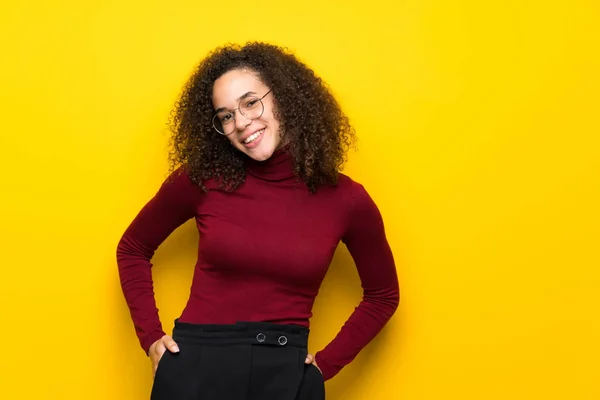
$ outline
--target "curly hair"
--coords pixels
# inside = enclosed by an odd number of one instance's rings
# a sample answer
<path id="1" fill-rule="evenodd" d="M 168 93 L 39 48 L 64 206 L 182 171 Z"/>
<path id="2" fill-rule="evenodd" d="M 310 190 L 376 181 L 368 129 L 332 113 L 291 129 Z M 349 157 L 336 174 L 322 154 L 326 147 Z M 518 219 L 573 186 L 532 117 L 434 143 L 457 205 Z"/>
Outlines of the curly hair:
<path id="1" fill-rule="evenodd" d="M 185 85 L 170 115 L 169 126 L 172 133 L 170 144 L 169 159 L 171 172 L 183 166 L 193 182 L 206 191 L 205 180 L 213 178 L 219 182 L 219 186 L 231 191 L 237 189 L 245 181 L 244 154 L 233 148 L 226 137 L 217 133 L 213 128 L 212 121 L 214 114 L 212 99 L 213 84 L 220 76 L 233 69 L 247 69 L 256 73 L 263 83 L 272 89 L 274 105 L 274 115 L 279 121 L 281 135 L 285 135 L 289 142 L 288 147 L 294 161 L 294 171 L 313 193 L 324 184 L 336 185 L 339 171 L 346 160 L 346 152 L 355 144 L 355 131 L 326 84 L 313 71 L 284 48 L 260 42 L 250 42 L 242 46 L 231 44 L 215 49 L 198 65 Z"/>

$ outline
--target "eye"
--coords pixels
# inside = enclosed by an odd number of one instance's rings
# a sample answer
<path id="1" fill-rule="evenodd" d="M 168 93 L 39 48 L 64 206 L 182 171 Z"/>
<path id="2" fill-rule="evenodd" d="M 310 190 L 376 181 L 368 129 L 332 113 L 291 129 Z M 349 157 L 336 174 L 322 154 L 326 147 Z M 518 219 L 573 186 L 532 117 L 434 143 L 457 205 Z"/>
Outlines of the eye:
<path id="1" fill-rule="evenodd" d="M 255 98 L 250 98 L 252 99 L 247 99 L 243 107 L 247 109 L 251 109 L 255 107 L 259 101 L 259 100 Z"/>
<path id="2" fill-rule="evenodd" d="M 229 113 L 225 114 L 219 115 L 219 120 L 224 124 L 232 120 L 233 116 L 231 113 Z"/>

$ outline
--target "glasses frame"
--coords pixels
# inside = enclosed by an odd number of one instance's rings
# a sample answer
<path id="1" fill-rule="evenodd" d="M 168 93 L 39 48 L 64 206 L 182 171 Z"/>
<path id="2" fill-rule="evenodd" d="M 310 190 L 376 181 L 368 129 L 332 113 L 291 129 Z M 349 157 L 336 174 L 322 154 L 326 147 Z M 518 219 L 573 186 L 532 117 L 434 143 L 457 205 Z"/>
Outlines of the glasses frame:
<path id="1" fill-rule="evenodd" d="M 261 97 L 256 99 L 261 103 L 262 111 L 257 117 L 253 118 L 248 118 L 241 110 L 241 105 L 242 101 L 248 100 L 248 97 L 241 99 L 238 104 L 238 107 L 230 111 L 233 116 L 233 122 L 236 123 L 236 111 L 239 111 L 240 114 L 246 118 L 252 120 L 260 118 L 263 115 L 265 108 L 263 100 L 268 94 L 272 92 L 272 89 L 271 89 Z M 215 113 L 212 119 L 212 125 L 214 129 L 220 134 L 224 136 L 228 136 L 234 132 L 235 128 L 232 132 L 227 134 L 220 131 L 217 127 L 215 123 L 215 119 L 219 115 Z"/>

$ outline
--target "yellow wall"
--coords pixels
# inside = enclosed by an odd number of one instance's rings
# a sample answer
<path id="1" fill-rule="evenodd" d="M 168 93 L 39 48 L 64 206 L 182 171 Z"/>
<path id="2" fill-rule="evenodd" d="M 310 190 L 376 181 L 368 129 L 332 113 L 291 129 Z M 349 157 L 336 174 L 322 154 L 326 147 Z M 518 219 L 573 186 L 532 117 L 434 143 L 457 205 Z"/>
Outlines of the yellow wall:
<path id="1" fill-rule="evenodd" d="M 1 218 L 0 337 L 3 349 L 0 365 L 0 398 L 8 399 L 148 399 L 151 382 L 150 363 L 139 348 L 118 283 L 114 248 L 125 227 L 158 187 L 166 171 L 166 118 L 178 91 L 196 62 L 210 49 L 227 41 L 265 40 L 289 46 L 328 81 L 359 131 L 360 151 L 352 154 L 346 172 L 366 186 L 381 208 L 398 265 L 402 291 L 401 308 L 383 334 L 327 386 L 330 400 L 378 399 L 600 399 L 599 251 L 600 225 L 599 89 L 599 3 L 595 0 L 546 1 L 412 0 L 398 2 L 256 1 L 77 1 L 45 2 L 32 0 L 3 5 L 0 18 L 1 178 L 0 214 Z M 157 297 L 167 329 L 185 304 L 194 260 L 195 230 L 189 222 L 170 237 L 156 255 Z M 360 297 L 359 283 L 346 250 L 340 248 L 316 304 L 311 349 L 315 352 L 335 334 Z"/>

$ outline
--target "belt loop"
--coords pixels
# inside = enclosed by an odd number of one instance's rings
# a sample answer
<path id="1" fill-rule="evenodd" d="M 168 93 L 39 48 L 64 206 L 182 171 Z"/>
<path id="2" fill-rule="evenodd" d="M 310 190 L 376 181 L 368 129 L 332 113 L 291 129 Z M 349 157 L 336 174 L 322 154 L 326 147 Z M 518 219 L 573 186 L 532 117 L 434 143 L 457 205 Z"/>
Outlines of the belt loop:
<path id="1" fill-rule="evenodd" d="M 282 335 L 283 336 L 279 336 L 279 339 L 278 337 L 277 341 L 280 346 L 284 346 L 286 345 L 288 341 L 287 337 Z"/>

